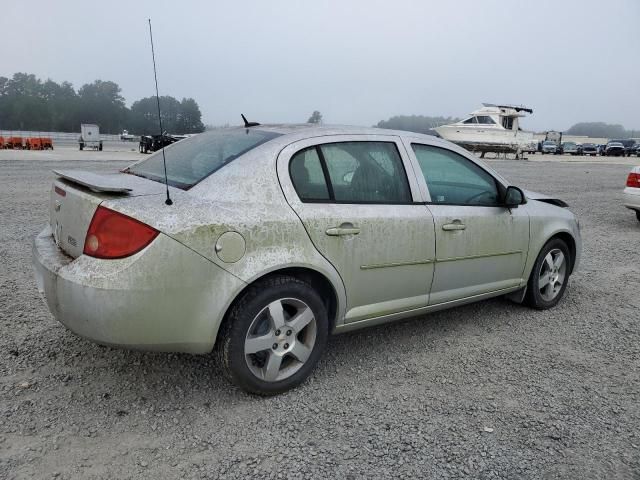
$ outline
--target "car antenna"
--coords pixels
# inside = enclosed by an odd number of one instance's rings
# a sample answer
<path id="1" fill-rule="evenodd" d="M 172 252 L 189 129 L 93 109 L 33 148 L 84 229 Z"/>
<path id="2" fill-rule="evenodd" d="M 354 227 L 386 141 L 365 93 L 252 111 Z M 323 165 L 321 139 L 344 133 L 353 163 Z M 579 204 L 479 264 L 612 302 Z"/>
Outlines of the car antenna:
<path id="1" fill-rule="evenodd" d="M 151 20 L 150 17 L 148 20 L 153 63 L 155 84 L 157 105 L 160 132 L 162 145 L 161 147 L 163 159 L 164 175 L 165 179 L 166 195 L 165 205 L 172 205 L 173 203 L 170 196 L 168 185 L 168 177 L 167 172 L 164 139 L 164 131 L 162 125 L 160 105 L 159 99 L 157 75 L 155 57 L 152 33 Z"/>
<path id="2" fill-rule="evenodd" d="M 260 126 L 261 124 L 257 122 L 249 122 L 244 115 L 245 114 L 241 114 L 242 120 L 243 118 L 245 128 L 247 128 L 255 126 Z"/>

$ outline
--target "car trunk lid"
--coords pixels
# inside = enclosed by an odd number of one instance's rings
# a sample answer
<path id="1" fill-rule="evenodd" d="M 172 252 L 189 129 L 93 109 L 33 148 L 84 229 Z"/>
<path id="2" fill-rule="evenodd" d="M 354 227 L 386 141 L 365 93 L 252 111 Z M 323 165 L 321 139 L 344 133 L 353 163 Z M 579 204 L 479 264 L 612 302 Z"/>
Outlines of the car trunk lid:
<path id="1" fill-rule="evenodd" d="M 105 200 L 121 197 L 159 195 L 164 194 L 163 185 L 142 178 L 120 173 L 109 173 L 103 174 L 77 170 L 62 170 L 53 172 L 59 177 L 53 182 L 50 194 L 50 224 L 56 244 L 67 254 L 74 258 L 83 254 L 85 237 L 94 214 L 98 206 Z"/>

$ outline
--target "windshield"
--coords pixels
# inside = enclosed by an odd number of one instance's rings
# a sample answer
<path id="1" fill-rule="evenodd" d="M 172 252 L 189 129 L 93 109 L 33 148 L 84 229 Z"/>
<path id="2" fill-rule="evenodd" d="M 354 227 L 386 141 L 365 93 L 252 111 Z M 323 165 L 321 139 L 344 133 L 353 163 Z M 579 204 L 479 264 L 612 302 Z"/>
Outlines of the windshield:
<path id="1" fill-rule="evenodd" d="M 555 146 L 556 144 L 555 142 L 551 141 L 545 141 L 543 144 L 543 145 L 548 146 Z"/>
<path id="2" fill-rule="evenodd" d="M 165 149 L 167 173 L 167 178 L 169 185 L 183 189 L 188 189 L 232 161 L 256 147 L 282 134 L 246 128 L 212 130 L 175 143 Z M 164 182 L 163 153 L 159 151 L 150 157 L 124 170 L 128 173 L 160 182 Z"/>

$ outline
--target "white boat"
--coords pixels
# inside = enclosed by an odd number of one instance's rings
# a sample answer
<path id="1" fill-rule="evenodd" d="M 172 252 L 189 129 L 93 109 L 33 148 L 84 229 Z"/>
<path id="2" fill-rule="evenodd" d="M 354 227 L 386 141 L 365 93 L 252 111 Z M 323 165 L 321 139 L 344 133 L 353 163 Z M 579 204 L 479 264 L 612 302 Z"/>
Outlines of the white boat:
<path id="1" fill-rule="evenodd" d="M 485 152 L 508 153 L 515 153 L 517 158 L 524 151 L 529 149 L 535 141 L 533 132 L 523 131 L 519 125 L 519 118 L 532 113 L 532 109 L 521 106 L 507 105 L 498 105 L 483 103 L 483 107 L 471 113 L 469 117 L 453 124 L 443 125 L 434 129 L 442 138 L 462 146 L 471 151 L 482 152 L 483 157 Z"/>

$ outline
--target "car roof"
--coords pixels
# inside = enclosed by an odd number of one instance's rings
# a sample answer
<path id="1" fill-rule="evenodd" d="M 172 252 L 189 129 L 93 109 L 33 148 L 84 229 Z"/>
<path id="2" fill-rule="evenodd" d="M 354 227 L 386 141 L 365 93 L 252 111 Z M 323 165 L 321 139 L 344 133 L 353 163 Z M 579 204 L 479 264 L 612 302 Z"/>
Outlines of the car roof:
<path id="1" fill-rule="evenodd" d="M 284 146 L 297 141 L 309 138 L 336 135 L 357 135 L 400 136 L 407 138 L 422 139 L 434 145 L 451 145 L 450 143 L 437 136 L 408 131 L 394 130 L 375 127 L 369 127 L 342 125 L 291 124 L 260 124 L 262 125 L 248 128 L 255 128 L 256 130 L 273 132 L 282 135 L 269 141 L 270 144 L 279 143 Z"/>
<path id="2" fill-rule="evenodd" d="M 249 127 L 269 131 L 283 135 L 299 133 L 303 133 L 308 136 L 318 136 L 338 134 L 390 134 L 397 135 L 411 133 L 411 132 L 391 130 L 374 127 L 368 127 L 344 125 L 329 125 L 307 124 L 264 124 L 254 127 Z"/>

